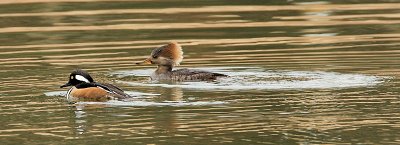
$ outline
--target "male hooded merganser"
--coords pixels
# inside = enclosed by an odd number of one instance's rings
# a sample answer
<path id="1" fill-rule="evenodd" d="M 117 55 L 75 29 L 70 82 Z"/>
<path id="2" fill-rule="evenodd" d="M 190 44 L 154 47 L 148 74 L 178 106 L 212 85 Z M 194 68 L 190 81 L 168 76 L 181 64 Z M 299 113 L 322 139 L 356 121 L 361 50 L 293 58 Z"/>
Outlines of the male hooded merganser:
<path id="1" fill-rule="evenodd" d="M 198 70 L 181 69 L 177 70 L 172 70 L 174 66 L 178 66 L 183 59 L 183 52 L 181 46 L 175 42 L 170 43 L 157 48 L 152 51 L 151 56 L 142 62 L 136 63 L 137 65 L 144 64 L 157 64 L 158 66 L 155 72 L 151 76 L 151 80 L 170 80 L 177 81 L 198 80 L 205 81 L 214 80 L 220 77 L 227 77 L 227 75 Z"/>
<path id="2" fill-rule="evenodd" d="M 68 92 L 66 96 L 68 101 L 72 102 L 80 100 L 106 101 L 112 99 L 121 99 L 129 97 L 131 97 L 125 93 L 119 88 L 111 84 L 101 83 L 94 82 L 93 78 L 86 72 L 82 70 L 78 69 L 76 69 L 70 74 L 68 82 L 60 87 L 61 88 L 69 86 L 73 86 L 68 90 Z"/>

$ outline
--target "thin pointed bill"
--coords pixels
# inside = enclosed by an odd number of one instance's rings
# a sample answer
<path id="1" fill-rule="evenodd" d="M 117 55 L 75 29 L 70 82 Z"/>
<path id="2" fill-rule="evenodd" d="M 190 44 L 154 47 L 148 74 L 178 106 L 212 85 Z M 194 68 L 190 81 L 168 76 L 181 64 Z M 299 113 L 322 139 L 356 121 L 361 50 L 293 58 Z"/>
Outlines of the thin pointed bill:
<path id="1" fill-rule="evenodd" d="M 69 82 L 61 86 L 59 87 L 61 88 L 65 88 L 63 87 L 71 86 L 71 83 Z"/>
<path id="2" fill-rule="evenodd" d="M 152 61 L 148 58 L 146 59 L 142 62 L 139 62 L 135 64 L 140 65 L 152 64 Z"/>

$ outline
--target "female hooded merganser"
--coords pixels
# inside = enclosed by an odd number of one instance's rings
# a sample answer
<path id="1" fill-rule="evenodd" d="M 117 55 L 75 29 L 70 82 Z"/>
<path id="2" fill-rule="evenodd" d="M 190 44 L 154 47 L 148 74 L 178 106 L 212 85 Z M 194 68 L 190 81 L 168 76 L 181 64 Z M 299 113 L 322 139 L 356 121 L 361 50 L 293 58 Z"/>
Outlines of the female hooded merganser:
<path id="1" fill-rule="evenodd" d="M 61 88 L 69 86 L 73 86 L 68 90 L 68 92 L 66 96 L 68 101 L 72 102 L 80 100 L 106 101 L 112 99 L 121 99 L 129 97 L 131 97 L 125 93 L 119 88 L 111 84 L 101 83 L 94 82 L 93 78 L 86 72 L 82 70 L 78 69 L 76 69 L 70 74 L 68 82 L 60 87 Z"/>
<path id="2" fill-rule="evenodd" d="M 170 80 L 177 81 L 198 80 L 205 81 L 214 80 L 220 77 L 227 77 L 227 75 L 198 70 L 181 69 L 177 70 L 172 70 L 174 66 L 178 66 L 183 59 L 183 54 L 181 46 L 175 42 L 170 43 L 157 48 L 152 51 L 151 56 L 142 62 L 136 63 L 137 65 L 144 64 L 157 64 L 158 66 L 155 72 L 151 76 L 151 80 Z"/>

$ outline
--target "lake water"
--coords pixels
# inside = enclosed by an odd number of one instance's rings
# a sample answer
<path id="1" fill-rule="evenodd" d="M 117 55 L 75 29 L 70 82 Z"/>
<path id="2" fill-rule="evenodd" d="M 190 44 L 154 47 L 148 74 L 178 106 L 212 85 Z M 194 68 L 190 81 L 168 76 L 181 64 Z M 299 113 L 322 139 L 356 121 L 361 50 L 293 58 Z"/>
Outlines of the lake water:
<path id="1" fill-rule="evenodd" d="M 400 1 L 382 0 L 345 1 L 341 0 L 324 1 L 300 0 L 275 1 L 221 0 L 188 1 L 160 0 L 142 0 L 136 1 L 114 0 L 1 0 L 0 5 L 0 144 L 218 144 L 339 144 L 344 143 L 357 144 L 400 144 L 400 117 Z M 184 60 L 178 68 L 194 68 L 227 74 L 231 77 L 211 82 L 155 82 L 148 79 L 155 66 L 137 66 L 133 64 L 147 58 L 152 49 L 174 40 L 183 46 Z M 58 88 L 67 81 L 70 72 L 77 67 L 88 71 L 96 81 L 112 83 L 122 88 L 134 97 L 121 101 L 68 103 L 64 96 L 67 90 Z"/>

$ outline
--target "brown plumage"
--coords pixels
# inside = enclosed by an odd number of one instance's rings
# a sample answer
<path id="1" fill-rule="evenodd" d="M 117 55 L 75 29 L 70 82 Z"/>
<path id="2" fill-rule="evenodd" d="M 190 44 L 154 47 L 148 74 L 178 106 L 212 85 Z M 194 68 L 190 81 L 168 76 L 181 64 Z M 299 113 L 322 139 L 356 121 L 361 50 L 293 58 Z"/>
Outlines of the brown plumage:
<path id="1" fill-rule="evenodd" d="M 68 98 L 73 99 L 68 101 L 70 101 L 75 100 L 73 101 L 84 100 L 103 101 L 106 101 L 112 99 L 112 95 L 103 89 L 97 87 L 93 87 L 78 89 L 75 87 L 73 87 L 73 88 L 66 98 Z"/>
<path id="2" fill-rule="evenodd" d="M 219 77 L 227 77 L 227 75 L 216 73 L 209 72 L 200 70 L 180 69 L 172 71 L 170 75 L 172 81 L 173 80 L 181 81 L 188 80 L 198 80 L 205 81 L 214 80 L 218 78 Z"/>
<path id="3" fill-rule="evenodd" d="M 172 70 L 174 66 L 178 65 L 182 62 L 183 58 L 183 53 L 182 48 L 177 42 L 172 42 L 157 48 L 152 51 L 151 56 L 144 61 L 136 64 L 157 64 L 158 66 L 155 72 L 150 76 L 154 80 L 172 80 L 177 81 L 200 80 L 205 81 L 218 79 L 216 78 L 220 77 L 227 77 L 227 75 L 199 70 L 192 70 L 186 69 Z"/>
<path id="4" fill-rule="evenodd" d="M 171 42 L 167 44 L 153 50 L 151 54 L 151 55 L 153 58 L 160 57 L 164 57 L 172 60 L 174 66 L 178 66 L 183 59 L 183 52 L 181 47 L 178 43 L 174 42 Z"/>

